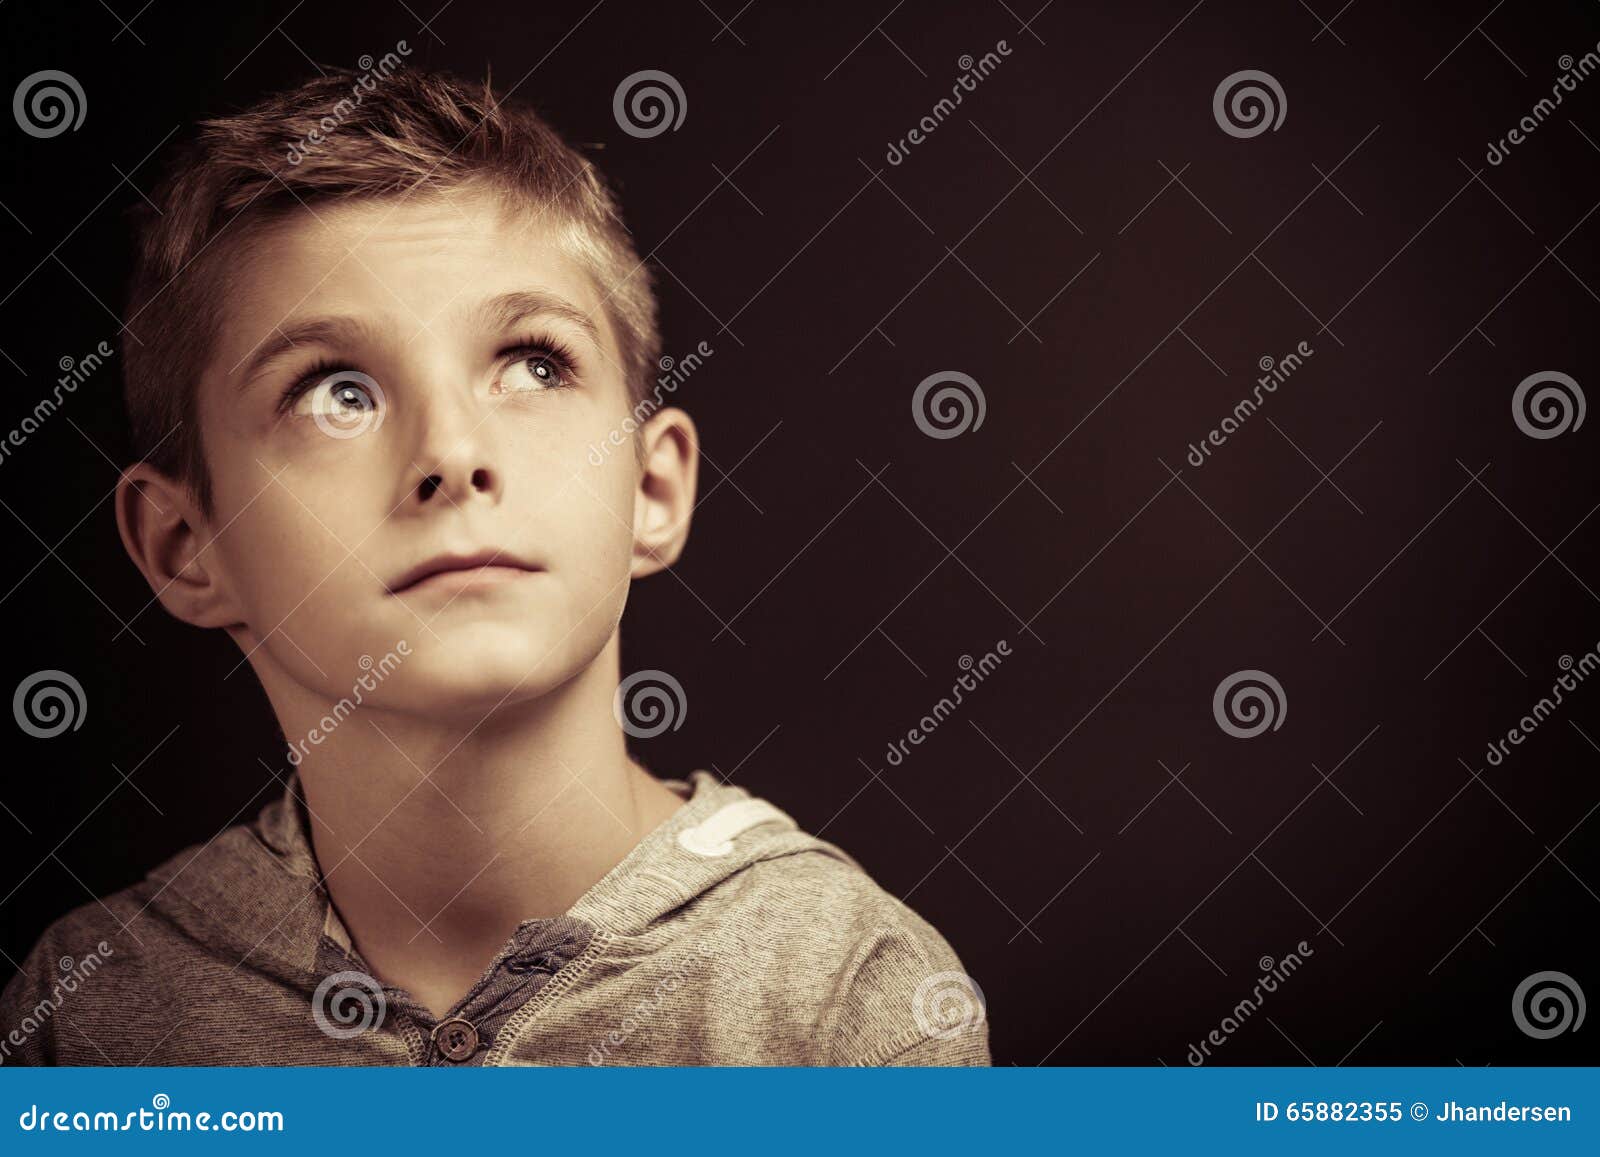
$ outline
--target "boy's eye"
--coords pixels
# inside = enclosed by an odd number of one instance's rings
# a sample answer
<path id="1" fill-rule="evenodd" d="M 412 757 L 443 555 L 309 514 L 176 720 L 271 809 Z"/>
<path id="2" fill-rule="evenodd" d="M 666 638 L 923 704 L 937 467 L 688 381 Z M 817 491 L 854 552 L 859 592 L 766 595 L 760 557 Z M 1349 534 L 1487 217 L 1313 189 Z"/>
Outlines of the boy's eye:
<path id="1" fill-rule="evenodd" d="M 348 436 L 344 431 L 358 432 L 371 427 L 383 400 L 383 394 L 376 381 L 368 375 L 352 370 L 338 370 L 331 373 L 317 371 L 296 385 L 292 403 L 292 413 L 312 417 L 322 427 L 341 436 Z"/>
<path id="2" fill-rule="evenodd" d="M 342 371 L 328 375 L 305 390 L 296 402 L 296 412 L 308 414 L 320 413 L 337 414 L 353 411 L 369 411 L 376 408 L 377 402 L 375 383 L 365 375 L 352 371 Z"/>
<path id="3" fill-rule="evenodd" d="M 534 348 L 514 351 L 517 356 L 507 366 L 498 383 L 499 392 L 531 392 L 563 388 L 571 384 L 570 374 L 562 359 L 552 351 Z"/>

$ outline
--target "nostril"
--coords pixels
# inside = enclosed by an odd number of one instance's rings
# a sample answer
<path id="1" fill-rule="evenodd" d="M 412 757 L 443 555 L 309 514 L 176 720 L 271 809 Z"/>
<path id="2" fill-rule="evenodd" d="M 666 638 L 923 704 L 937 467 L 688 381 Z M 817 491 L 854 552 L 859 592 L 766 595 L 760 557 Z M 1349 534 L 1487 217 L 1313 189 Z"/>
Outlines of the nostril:
<path id="1" fill-rule="evenodd" d="M 489 490 L 490 484 L 490 480 L 489 473 L 486 469 L 480 468 L 473 472 L 471 479 L 471 483 L 474 489 L 481 491 Z"/>
<path id="2" fill-rule="evenodd" d="M 429 475 L 423 480 L 418 489 L 419 497 L 425 501 L 431 497 L 434 492 L 438 490 L 441 484 L 441 479 L 436 475 Z"/>

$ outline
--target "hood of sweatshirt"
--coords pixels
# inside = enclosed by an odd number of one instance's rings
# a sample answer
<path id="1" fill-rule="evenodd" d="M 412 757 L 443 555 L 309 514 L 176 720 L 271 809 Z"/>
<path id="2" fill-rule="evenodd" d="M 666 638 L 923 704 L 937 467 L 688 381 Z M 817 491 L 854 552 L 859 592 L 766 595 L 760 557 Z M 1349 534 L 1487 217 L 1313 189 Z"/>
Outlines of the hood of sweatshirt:
<path id="1" fill-rule="evenodd" d="M 705 770 L 664 783 L 686 801 L 564 912 L 519 923 L 473 985 L 449 1009 L 437 1015 L 405 990 L 382 981 L 353 945 L 322 881 L 296 777 L 254 819 L 180 853 L 129 888 L 74 910 L 51 925 L 0 997 L 0 1016 L 19 1022 L 70 1001 L 70 1019 L 47 1017 L 14 1056 L 25 1063 L 441 1065 L 601 1064 L 988 1064 L 983 995 L 940 934 L 834 845 L 805 833 L 786 812 Z M 86 945 L 96 946 L 93 982 L 63 986 L 58 961 L 83 957 Z"/>
<path id="2" fill-rule="evenodd" d="M 308 991 L 330 970 L 330 947 L 359 960 L 320 875 L 297 774 L 291 774 L 282 793 L 264 808 L 252 823 L 228 829 L 198 852 L 184 851 L 149 874 L 147 906 L 220 955 Z M 508 952 L 527 948 L 532 935 L 553 955 L 571 959 L 595 933 L 635 938 L 753 864 L 803 853 L 818 853 L 859 869 L 856 861 L 836 846 L 805 833 L 788 813 L 703 769 L 683 779 L 664 779 L 663 784 L 685 799 L 685 804 L 649 833 L 561 917 L 525 920 L 507 944 Z"/>

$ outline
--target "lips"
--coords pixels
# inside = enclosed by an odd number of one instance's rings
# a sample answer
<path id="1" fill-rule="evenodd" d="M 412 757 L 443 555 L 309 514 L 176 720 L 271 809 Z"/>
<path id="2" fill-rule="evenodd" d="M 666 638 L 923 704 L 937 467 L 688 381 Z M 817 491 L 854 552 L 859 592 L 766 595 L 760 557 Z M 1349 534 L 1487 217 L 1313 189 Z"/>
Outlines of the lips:
<path id="1" fill-rule="evenodd" d="M 388 585 L 390 594 L 401 594 L 437 576 L 455 573 L 513 576 L 515 572 L 533 573 L 543 569 L 537 564 L 504 551 L 488 550 L 469 553 L 450 553 L 437 556 L 406 571 Z"/>

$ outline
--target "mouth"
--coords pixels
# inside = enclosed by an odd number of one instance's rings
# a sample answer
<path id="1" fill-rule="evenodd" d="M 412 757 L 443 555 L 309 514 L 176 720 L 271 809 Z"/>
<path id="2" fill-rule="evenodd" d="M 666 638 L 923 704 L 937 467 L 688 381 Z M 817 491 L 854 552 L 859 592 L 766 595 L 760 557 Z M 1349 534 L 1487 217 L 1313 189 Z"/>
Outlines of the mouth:
<path id="1" fill-rule="evenodd" d="M 467 587 L 499 584 L 524 578 L 544 569 L 536 564 L 503 551 L 490 550 L 463 554 L 446 554 L 435 557 L 406 571 L 387 587 L 391 595 L 407 594 L 421 590 L 457 590 Z"/>

